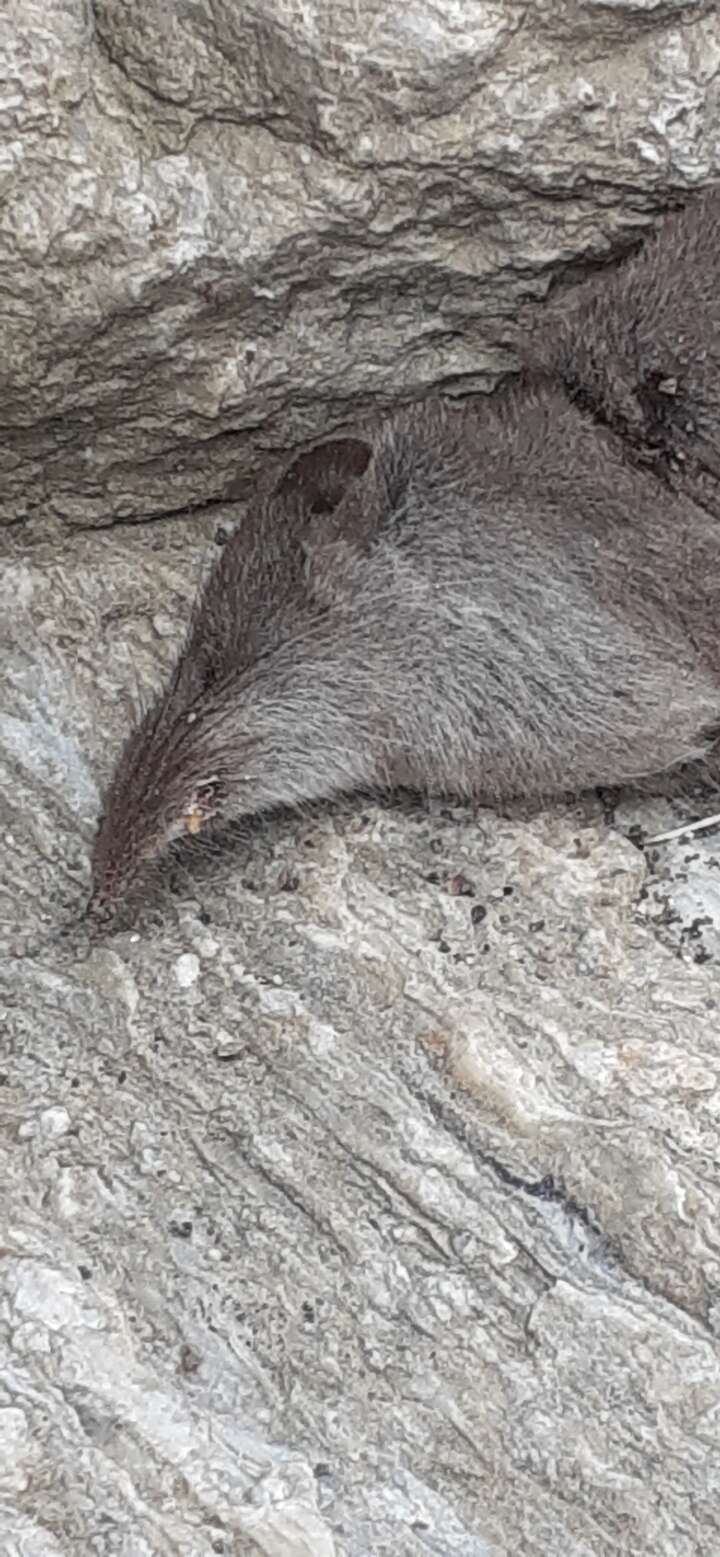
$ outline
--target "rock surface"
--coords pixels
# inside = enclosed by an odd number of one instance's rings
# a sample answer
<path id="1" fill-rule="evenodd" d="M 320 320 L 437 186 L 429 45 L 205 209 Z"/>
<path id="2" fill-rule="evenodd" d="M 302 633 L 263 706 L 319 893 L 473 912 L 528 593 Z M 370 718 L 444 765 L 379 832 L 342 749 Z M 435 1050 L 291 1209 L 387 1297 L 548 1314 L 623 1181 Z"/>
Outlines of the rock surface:
<path id="1" fill-rule="evenodd" d="M 646 843 L 692 810 L 628 799 L 611 814 L 595 796 L 538 816 L 357 803 L 247 828 L 218 855 L 179 856 L 133 926 L 93 942 L 80 918 L 101 788 L 136 703 L 169 662 L 204 560 L 239 514 L 234 500 L 276 452 L 432 383 L 455 393 L 488 388 L 512 366 L 517 310 L 578 258 L 600 260 L 626 246 L 671 195 L 719 176 L 720 20 L 712 0 L 561 0 L 434 3 L 111 0 L 7 0 L 0 19 L 1 517 L 7 524 L 0 580 L 3 674 L 0 695 L 0 1159 L 3 1263 L 0 1284 L 0 1548 L 11 1557 L 560 1557 L 705 1557 L 720 1547 L 720 1164 L 720 835 Z M 57 531 L 144 517 L 155 524 L 92 535 Z"/>
<path id="2" fill-rule="evenodd" d="M 0 23 L 0 190 L 2 441 L 0 448 L 0 518 L 9 522 L 37 513 L 78 525 L 176 512 L 238 496 L 272 452 L 347 423 L 360 411 L 440 383 L 453 392 L 489 387 L 514 364 L 515 317 L 522 301 L 541 297 L 560 267 L 583 256 L 599 259 L 626 246 L 671 195 L 719 176 L 720 16 L 712 0 L 423 0 L 392 5 L 380 0 L 260 0 L 238 6 L 237 0 L 67 0 L 49 9 L 44 0 L 5 0 Z"/>
<path id="3" fill-rule="evenodd" d="M 248 829 L 216 857 L 181 857 L 133 926 L 92 943 L 77 918 L 87 886 L 87 853 L 102 781 L 128 721 L 129 690 L 149 683 L 168 659 L 217 522 L 174 522 L 26 547 L 20 531 L 8 533 L 0 586 L 4 671 L 0 729 L 2 1117 L 3 1261 L 0 1291 L 0 1544 L 9 1557 L 56 1557 L 88 1551 L 134 1557 L 430 1557 L 698 1557 L 720 1546 L 719 966 L 712 946 L 680 934 L 673 919 L 673 856 L 636 847 L 594 798 L 531 818 L 454 809 L 351 805 Z M 713 839 L 686 849 L 678 891 L 704 892 Z M 659 830 L 679 808 L 628 803 L 617 812 L 622 829 Z M 716 897 L 702 899 L 718 934 Z"/>

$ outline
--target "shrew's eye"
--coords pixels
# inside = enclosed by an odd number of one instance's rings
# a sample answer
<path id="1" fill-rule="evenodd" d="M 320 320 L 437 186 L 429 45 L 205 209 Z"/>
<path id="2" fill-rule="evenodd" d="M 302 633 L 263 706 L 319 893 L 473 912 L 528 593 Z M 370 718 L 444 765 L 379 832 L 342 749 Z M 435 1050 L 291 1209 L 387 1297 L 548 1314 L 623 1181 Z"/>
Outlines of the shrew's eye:
<path id="1" fill-rule="evenodd" d="M 207 806 L 212 807 L 226 797 L 227 792 L 225 786 L 219 778 L 213 776 L 196 791 L 196 801 L 199 806 Z"/>
<path id="2" fill-rule="evenodd" d="M 226 786 L 217 775 L 213 775 L 197 788 L 184 814 L 185 829 L 192 834 L 199 832 L 205 822 L 214 815 L 219 805 L 227 794 Z"/>

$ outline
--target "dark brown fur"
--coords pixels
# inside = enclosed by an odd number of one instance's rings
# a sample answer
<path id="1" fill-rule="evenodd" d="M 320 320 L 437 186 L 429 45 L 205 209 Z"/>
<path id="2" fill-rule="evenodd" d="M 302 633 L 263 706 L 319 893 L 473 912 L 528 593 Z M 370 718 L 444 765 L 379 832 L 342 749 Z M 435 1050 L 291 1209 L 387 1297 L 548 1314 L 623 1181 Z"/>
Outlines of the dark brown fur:
<path id="1" fill-rule="evenodd" d="M 670 327 L 628 359 L 619 322 L 609 309 L 609 345 L 602 357 L 599 316 L 589 330 L 586 305 L 576 343 L 578 381 L 590 387 L 574 404 L 565 387 L 575 359 L 558 346 L 557 384 L 530 378 L 492 401 L 453 410 L 432 401 L 397 414 L 369 436 L 366 461 L 361 439 L 319 455 L 252 511 L 228 544 L 196 604 L 187 642 L 167 690 L 131 735 L 110 786 L 93 856 L 94 904 L 113 903 L 172 838 L 222 819 L 365 787 L 409 786 L 497 803 L 518 796 L 551 796 L 588 786 L 630 783 L 707 758 L 720 724 L 720 526 L 638 460 L 651 448 L 633 373 L 672 368 L 679 382 L 675 401 L 694 406 L 692 460 L 713 446 L 717 382 L 694 359 L 701 326 L 693 324 L 689 359 L 678 348 L 669 365 Z M 689 276 L 686 287 L 706 310 L 709 362 L 718 345 L 716 312 L 703 277 Z M 670 422 L 665 455 L 691 434 Z M 693 253 L 715 271 L 688 216 Z M 666 229 L 678 249 L 678 226 Z"/>
<path id="2" fill-rule="evenodd" d="M 329 514 L 338 507 L 349 485 L 364 473 L 369 462 L 371 451 L 369 444 L 357 438 L 339 438 L 316 446 L 298 457 L 290 466 L 276 488 L 276 495 L 282 502 L 300 502 L 309 511 L 316 514 Z"/>

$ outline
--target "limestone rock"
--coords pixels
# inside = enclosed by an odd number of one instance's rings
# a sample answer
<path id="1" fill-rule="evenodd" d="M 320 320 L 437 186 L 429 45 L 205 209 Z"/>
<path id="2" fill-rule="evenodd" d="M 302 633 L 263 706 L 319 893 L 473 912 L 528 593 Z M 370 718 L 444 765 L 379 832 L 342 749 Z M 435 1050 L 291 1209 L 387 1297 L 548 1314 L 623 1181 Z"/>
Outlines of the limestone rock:
<path id="1" fill-rule="evenodd" d="M 207 518 L 192 529 L 178 520 L 24 548 L 16 531 L 0 579 L 4 671 L 0 728 L 2 1110 L 3 1270 L 0 1294 L 2 1549 L 13 1557 L 97 1551 L 132 1557 L 380 1557 L 616 1557 L 617 1553 L 699 1557 L 720 1545 L 720 1287 L 717 1122 L 720 1087 L 720 971 L 714 954 L 698 962 L 691 944 L 672 945 L 647 909 L 656 856 L 623 837 L 595 799 L 533 817 L 432 807 L 348 805 L 246 829 L 220 856 L 180 861 L 132 927 L 92 943 L 79 919 L 99 790 L 128 720 L 128 696 L 167 663 L 216 525 Z M 621 827 L 656 825 L 656 812 L 628 805 Z"/>
<path id="2" fill-rule="evenodd" d="M 560 267 L 585 256 L 596 260 L 625 247 L 673 193 L 716 178 L 720 19 L 712 0 L 459 0 L 455 3 L 316 0 L 193 1 L 88 0 L 5 0 L 0 26 L 4 89 L 0 102 L 2 444 L 0 450 L 0 516 L 5 522 L 40 514 L 80 525 L 179 512 L 239 495 L 274 452 L 347 424 L 360 412 L 438 384 L 453 392 L 488 388 L 514 364 L 515 316 L 524 300 L 542 297 Z"/>

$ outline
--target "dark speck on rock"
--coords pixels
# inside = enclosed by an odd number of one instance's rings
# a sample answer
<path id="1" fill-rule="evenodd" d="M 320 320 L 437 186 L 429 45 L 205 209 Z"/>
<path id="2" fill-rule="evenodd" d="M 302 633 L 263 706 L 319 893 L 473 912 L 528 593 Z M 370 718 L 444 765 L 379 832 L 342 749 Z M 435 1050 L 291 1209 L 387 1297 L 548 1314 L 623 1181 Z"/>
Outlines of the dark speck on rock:
<path id="1" fill-rule="evenodd" d="M 465 875 L 461 873 L 457 873 L 449 878 L 446 883 L 446 889 L 449 894 L 455 896 L 474 896 L 474 888 L 472 884 Z"/>
<path id="2" fill-rule="evenodd" d="M 183 1343 L 180 1351 L 179 1364 L 179 1370 L 186 1375 L 190 1375 L 196 1372 L 199 1368 L 201 1364 L 201 1357 L 198 1351 L 188 1343 Z"/>
<path id="3" fill-rule="evenodd" d="M 471 911 L 471 920 L 474 925 L 481 923 L 485 918 L 487 914 L 487 909 L 485 905 L 479 903 L 474 905 Z"/>
<path id="4" fill-rule="evenodd" d="M 635 847 L 642 848 L 646 834 L 643 828 L 639 824 L 633 823 L 627 830 L 627 838 Z"/>
<path id="5" fill-rule="evenodd" d="M 168 1230 L 173 1236 L 188 1240 L 192 1234 L 193 1226 L 192 1222 L 188 1221 L 178 1222 L 173 1220 L 168 1223 Z"/>

